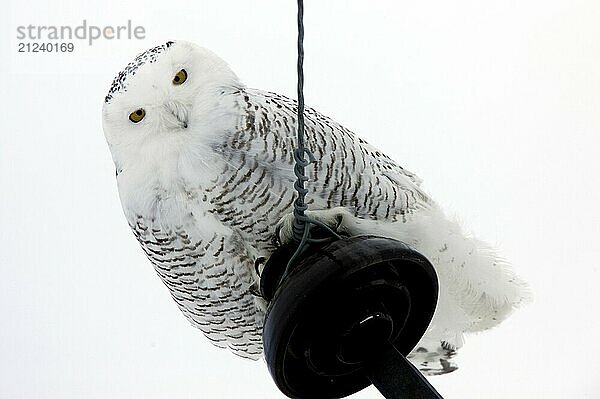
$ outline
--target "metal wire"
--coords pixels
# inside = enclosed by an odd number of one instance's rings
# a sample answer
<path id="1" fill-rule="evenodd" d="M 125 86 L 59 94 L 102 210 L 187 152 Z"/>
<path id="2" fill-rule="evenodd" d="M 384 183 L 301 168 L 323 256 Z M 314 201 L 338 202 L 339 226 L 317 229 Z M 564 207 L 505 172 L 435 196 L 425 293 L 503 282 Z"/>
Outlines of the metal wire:
<path id="1" fill-rule="evenodd" d="M 304 35 L 303 17 L 304 13 L 303 0 L 297 0 L 298 13 L 297 14 L 297 27 L 298 31 L 297 48 L 297 122 L 297 147 L 294 152 L 294 157 L 295 161 L 294 172 L 296 176 L 294 187 L 298 195 L 294 203 L 294 219 L 292 228 L 293 238 L 298 245 L 296 250 L 289 260 L 282 278 L 287 275 L 295 259 L 305 251 L 308 244 L 311 243 L 322 242 L 324 239 L 312 239 L 310 233 L 310 226 L 315 225 L 320 227 L 331 235 L 336 238 L 341 239 L 341 236 L 324 223 L 309 217 L 305 213 L 308 207 L 305 202 L 305 198 L 308 191 L 305 187 L 305 183 L 309 180 L 305 173 L 305 167 L 316 161 L 314 155 L 305 145 L 304 102 L 303 88 L 304 86 L 304 75 L 303 71 L 304 51 L 303 45 Z"/>
<path id="2" fill-rule="evenodd" d="M 298 194 L 297 198 L 294 202 L 294 210 L 293 237 L 295 241 L 301 243 L 306 235 L 306 230 L 309 228 L 307 218 L 305 214 L 307 207 L 305 203 L 305 197 L 308 191 L 305 187 L 305 183 L 309 180 L 305 173 L 305 167 L 314 161 L 314 157 L 305 146 L 304 135 L 304 99 L 303 90 L 304 80 L 303 65 L 304 55 L 303 42 L 304 38 L 303 15 L 304 11 L 303 4 L 303 0 L 297 0 L 297 28 L 298 32 L 297 43 L 297 147 L 294 152 L 294 157 L 295 161 L 294 172 L 297 178 L 294 187 Z M 308 155 L 309 161 L 306 160 L 305 155 Z"/>

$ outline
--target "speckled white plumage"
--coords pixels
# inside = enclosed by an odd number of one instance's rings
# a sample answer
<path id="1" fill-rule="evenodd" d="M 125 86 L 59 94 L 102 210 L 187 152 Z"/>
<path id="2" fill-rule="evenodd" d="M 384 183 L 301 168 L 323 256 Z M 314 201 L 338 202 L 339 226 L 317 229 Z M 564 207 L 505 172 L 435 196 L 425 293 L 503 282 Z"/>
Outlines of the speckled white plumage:
<path id="1" fill-rule="evenodd" d="M 104 130 L 116 167 L 119 192 L 125 215 L 137 239 L 184 315 L 214 343 L 244 357 L 257 358 L 262 354 L 261 334 L 265 303 L 256 293 L 255 260 L 268 257 L 274 248 L 271 239 L 276 224 L 281 221 L 285 226 L 293 198 L 293 148 L 295 141 L 295 102 L 277 94 L 246 88 L 224 62 L 207 50 L 185 42 L 171 42 L 142 54 L 116 78 L 106 99 L 103 111 Z M 454 370 L 447 360 L 462 345 L 464 333 L 490 328 L 497 324 L 528 297 L 526 287 L 495 254 L 489 246 L 464 234 L 456 222 L 448 219 L 439 208 L 419 187 L 420 179 L 340 125 L 308 107 L 305 116 L 308 144 L 318 161 L 308 168 L 310 177 L 308 201 L 315 217 L 326 220 L 343 218 L 342 228 L 353 234 L 378 234 L 398 239 L 410 244 L 430 259 L 438 272 L 440 283 L 440 300 L 431 326 L 422 342 L 412 355 L 414 361 L 423 371 L 435 374 Z M 133 123 L 127 118 L 130 113 L 141 106 L 147 114 L 141 122 Z M 189 77 L 183 85 L 172 85 L 172 77 L 184 67 Z"/>

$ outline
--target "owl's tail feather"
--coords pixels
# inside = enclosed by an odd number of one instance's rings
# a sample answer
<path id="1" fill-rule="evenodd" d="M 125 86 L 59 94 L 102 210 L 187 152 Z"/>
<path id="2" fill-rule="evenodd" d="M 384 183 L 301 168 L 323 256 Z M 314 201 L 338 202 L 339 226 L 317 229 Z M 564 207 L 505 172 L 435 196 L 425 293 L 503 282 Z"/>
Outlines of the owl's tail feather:
<path id="1" fill-rule="evenodd" d="M 348 221 L 348 230 L 354 233 L 377 234 L 400 240 L 410 245 L 429 259 L 435 268 L 438 275 L 440 290 L 438 304 L 432 323 L 425 337 L 438 345 L 443 342 L 444 347 L 455 349 L 462 347 L 464 333 L 480 331 L 493 327 L 509 316 L 514 309 L 529 301 L 531 296 L 527 284 L 512 271 L 509 264 L 498 256 L 491 246 L 465 233 L 457 221 L 450 219 L 437 207 L 416 211 L 407 221 L 389 222 L 380 222 L 354 218 Z"/>

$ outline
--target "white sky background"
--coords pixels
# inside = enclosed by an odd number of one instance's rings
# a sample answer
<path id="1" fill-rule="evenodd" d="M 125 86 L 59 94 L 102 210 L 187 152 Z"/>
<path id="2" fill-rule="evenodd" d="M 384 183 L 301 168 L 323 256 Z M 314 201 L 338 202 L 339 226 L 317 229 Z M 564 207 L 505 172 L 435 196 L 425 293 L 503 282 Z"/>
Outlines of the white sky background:
<path id="1" fill-rule="evenodd" d="M 365 138 L 424 179 L 426 190 L 451 213 L 456 213 L 479 236 L 495 243 L 533 287 L 536 301 L 494 330 L 468 339 L 458 358 L 459 371 L 430 380 L 446 398 L 600 398 L 600 325 L 599 217 L 600 127 L 600 2 L 592 0 L 470 1 L 306 1 L 306 101 Z M 113 76 L 141 50 L 169 39 L 186 39 L 208 47 L 225 59 L 247 85 L 295 96 L 295 1 L 279 1 L 93 2 L 12 1 L 0 16 L 1 87 L 0 150 L 0 398 L 280 398 L 263 362 L 249 362 L 214 347 L 184 319 L 134 239 L 120 210 L 112 161 L 101 130 L 101 104 Z M 147 40 L 98 41 L 92 46 L 77 41 L 74 54 L 17 54 L 16 25 L 79 25 L 84 18 L 94 25 L 142 24 L 146 29 Z M 378 398 L 374 389 L 357 393 L 356 398 Z"/>

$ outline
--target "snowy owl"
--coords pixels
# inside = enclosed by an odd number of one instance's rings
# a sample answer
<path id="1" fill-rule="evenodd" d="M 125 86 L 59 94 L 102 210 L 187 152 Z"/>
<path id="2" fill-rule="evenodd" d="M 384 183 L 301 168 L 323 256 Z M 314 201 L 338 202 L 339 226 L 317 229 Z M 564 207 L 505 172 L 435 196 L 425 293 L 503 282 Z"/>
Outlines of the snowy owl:
<path id="1" fill-rule="evenodd" d="M 258 276 L 255 266 L 274 252 L 273 234 L 277 227 L 282 242 L 291 240 L 292 203 L 295 198 L 293 171 L 296 121 L 296 101 L 274 93 L 247 88 L 224 61 L 211 52 L 186 41 L 168 42 L 141 53 L 115 77 L 103 104 L 103 127 L 116 169 L 116 180 L 124 213 L 134 235 L 185 317 L 216 345 L 253 360 L 262 357 L 262 329 L 266 303 L 257 293 Z M 409 357 L 425 374 L 442 374 L 456 369 L 450 358 L 463 344 L 464 334 L 488 329 L 498 324 L 529 297 L 527 287 L 487 244 L 465 234 L 454 220 L 447 217 L 420 186 L 420 179 L 346 128 L 309 107 L 305 112 L 307 144 L 317 159 L 308 169 L 310 216 L 351 235 L 370 234 L 390 237 L 407 243 L 426 256 L 437 270 L 440 287 L 438 307 L 427 333 Z"/>

